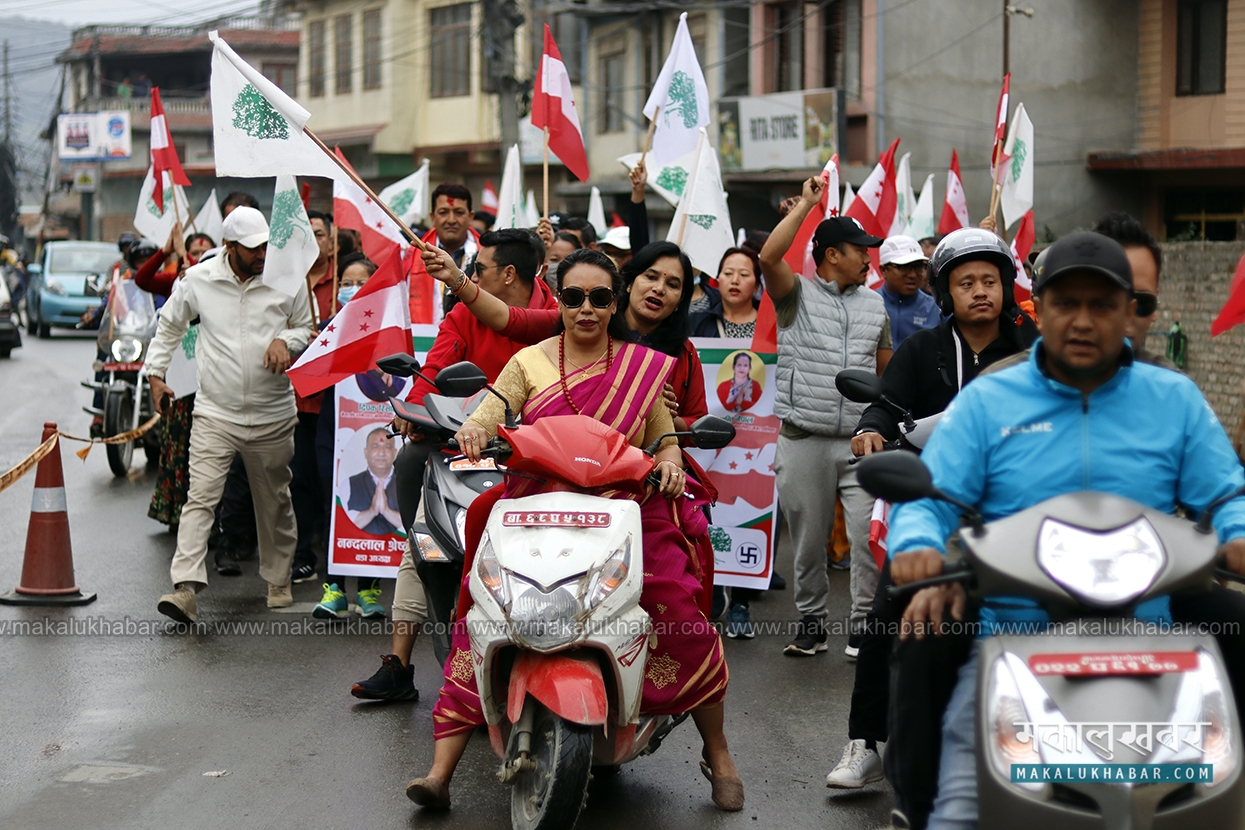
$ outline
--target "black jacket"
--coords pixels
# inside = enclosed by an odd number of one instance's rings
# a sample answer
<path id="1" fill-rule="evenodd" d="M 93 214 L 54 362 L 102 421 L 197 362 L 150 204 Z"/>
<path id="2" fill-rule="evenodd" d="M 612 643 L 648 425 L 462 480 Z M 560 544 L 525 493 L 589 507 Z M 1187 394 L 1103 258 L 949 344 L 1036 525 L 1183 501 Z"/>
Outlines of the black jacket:
<path id="1" fill-rule="evenodd" d="M 915 420 L 942 412 L 960 390 L 957 372 L 954 323 L 952 318 L 933 328 L 919 331 L 909 336 L 894 353 L 881 378 L 883 393 L 889 400 L 907 409 Z M 1029 347 L 1039 337 L 1036 327 L 1028 317 L 1021 314 L 1019 324 L 1005 321 L 999 338 L 975 355 L 962 340 L 962 377 L 965 384 L 974 378 L 987 366 Z M 876 432 L 889 441 L 899 437 L 899 414 L 885 404 L 875 403 L 868 407 L 858 423 L 856 432 Z"/>

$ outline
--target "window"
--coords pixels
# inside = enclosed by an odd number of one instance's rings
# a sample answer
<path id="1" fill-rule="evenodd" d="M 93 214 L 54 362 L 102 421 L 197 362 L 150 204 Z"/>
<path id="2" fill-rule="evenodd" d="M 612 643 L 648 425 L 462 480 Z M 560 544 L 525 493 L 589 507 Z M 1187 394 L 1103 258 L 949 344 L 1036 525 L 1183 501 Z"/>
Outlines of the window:
<path id="1" fill-rule="evenodd" d="M 364 89 L 377 89 L 381 87 L 381 9 L 372 9 L 363 12 L 363 83 Z"/>
<path id="2" fill-rule="evenodd" d="M 430 10 L 431 45 L 429 51 L 431 88 L 430 95 L 435 98 L 468 95 L 470 90 L 471 20 L 471 3 L 464 3 Z"/>
<path id="3" fill-rule="evenodd" d="M 292 97 L 297 97 L 297 64 L 291 63 L 264 61 L 261 66 L 262 74 L 277 85 L 281 89 Z M 321 86 L 324 81 L 321 73 Z"/>
<path id="4" fill-rule="evenodd" d="M 726 7 L 723 11 L 725 29 L 723 46 L 725 63 L 723 97 L 748 96 L 750 88 L 749 63 L 750 45 L 750 9 L 746 7 Z"/>
<path id="5" fill-rule="evenodd" d="M 308 29 L 308 53 L 309 93 L 310 97 L 322 97 L 325 93 L 325 24 L 323 20 L 310 22 Z"/>
<path id="6" fill-rule="evenodd" d="M 1177 36 L 1177 95 L 1202 95 L 1223 93 L 1225 89 L 1226 22 L 1227 6 L 1226 0 L 1181 0 L 1178 5 Z"/>
<path id="7" fill-rule="evenodd" d="M 343 15 L 335 18 L 335 94 L 349 94 L 352 90 L 352 17 L 348 15 Z"/>
<path id="8" fill-rule="evenodd" d="M 775 5 L 773 14 L 774 54 L 774 67 L 775 91 L 789 91 L 803 89 L 804 41 L 803 19 L 804 15 L 802 3 L 783 3 Z"/>
<path id="9" fill-rule="evenodd" d="M 622 51 L 600 57 L 602 92 L 600 97 L 599 128 L 600 133 L 618 132 L 624 129 L 623 111 L 626 57 Z"/>
<path id="10" fill-rule="evenodd" d="M 1245 190 L 1234 188 L 1178 188 L 1165 191 L 1164 209 L 1165 237 L 1167 241 L 1237 241 L 1238 229 L 1245 220 Z"/>

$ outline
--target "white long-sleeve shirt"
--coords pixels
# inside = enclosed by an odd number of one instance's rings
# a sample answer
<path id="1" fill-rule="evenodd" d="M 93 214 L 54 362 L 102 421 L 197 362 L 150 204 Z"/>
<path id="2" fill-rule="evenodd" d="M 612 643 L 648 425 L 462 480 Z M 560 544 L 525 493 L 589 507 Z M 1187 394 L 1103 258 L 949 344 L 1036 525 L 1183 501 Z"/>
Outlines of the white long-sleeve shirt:
<path id="1" fill-rule="evenodd" d="M 273 423 L 295 417 L 295 394 L 285 373 L 274 374 L 263 366 L 265 352 L 275 339 L 284 340 L 293 358 L 306 347 L 312 334 L 312 319 L 306 286 L 302 285 L 294 298 L 265 284 L 259 276 L 241 282 L 230 266 L 227 252 L 188 269 L 161 312 L 158 328 L 149 348 L 146 364 L 148 374 L 164 377 L 174 349 L 181 348 L 183 337 L 194 317 L 201 319 L 195 350 L 198 384 L 194 413 L 245 426 Z"/>

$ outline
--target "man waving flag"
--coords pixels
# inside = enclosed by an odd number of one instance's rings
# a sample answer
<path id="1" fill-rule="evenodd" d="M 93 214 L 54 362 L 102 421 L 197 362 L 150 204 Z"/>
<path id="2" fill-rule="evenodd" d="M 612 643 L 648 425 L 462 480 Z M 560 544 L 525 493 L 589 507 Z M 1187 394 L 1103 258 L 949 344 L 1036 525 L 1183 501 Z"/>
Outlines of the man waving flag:
<path id="1" fill-rule="evenodd" d="M 544 27 L 544 49 L 534 84 L 531 117 L 532 126 L 547 130 L 549 148 L 577 178 L 585 182 L 590 177 L 583 136 L 574 100 L 570 77 L 547 23 Z"/>

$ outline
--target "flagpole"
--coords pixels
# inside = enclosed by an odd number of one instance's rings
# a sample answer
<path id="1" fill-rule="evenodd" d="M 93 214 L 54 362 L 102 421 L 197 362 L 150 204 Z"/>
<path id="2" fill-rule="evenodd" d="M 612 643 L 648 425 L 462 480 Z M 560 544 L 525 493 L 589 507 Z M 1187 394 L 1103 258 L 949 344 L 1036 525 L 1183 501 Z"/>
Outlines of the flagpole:
<path id="1" fill-rule="evenodd" d="M 645 163 L 647 154 L 650 150 L 657 119 L 660 114 L 661 107 L 657 105 L 653 117 L 650 121 L 645 142 L 640 161 L 641 166 Z"/>
<path id="2" fill-rule="evenodd" d="M 543 188 L 544 210 L 544 218 L 547 220 L 549 216 L 549 150 L 550 132 L 547 125 L 544 129 L 543 170 Z"/>
<path id="3" fill-rule="evenodd" d="M 432 249 L 416 234 L 410 229 L 408 225 L 389 208 L 362 179 L 355 171 L 345 164 L 308 128 L 304 127 L 303 132 L 332 159 L 343 172 L 370 197 L 375 204 L 393 221 L 412 244 L 425 251 Z"/>
<path id="4" fill-rule="evenodd" d="M 688 214 L 685 212 L 682 217 L 679 228 L 676 244 L 681 248 L 682 248 L 684 236 L 688 219 Z"/>
<path id="5" fill-rule="evenodd" d="M 196 217 L 189 216 L 189 208 L 188 213 L 189 227 L 194 233 L 198 233 L 196 222 Z M 174 184 L 174 188 L 179 188 L 182 186 Z M 174 199 L 175 207 L 176 212 L 176 198 Z M 184 198 L 184 191 L 182 191 L 183 195 Z"/>
<path id="6" fill-rule="evenodd" d="M 331 242 L 332 256 L 331 263 L 333 284 L 333 288 L 331 302 L 331 313 L 335 316 L 338 310 L 338 284 L 337 267 L 338 245 L 338 227 L 336 222 L 333 222 L 331 229 Z"/>

